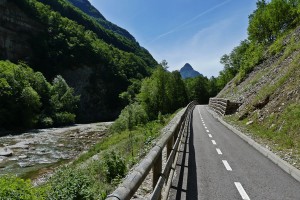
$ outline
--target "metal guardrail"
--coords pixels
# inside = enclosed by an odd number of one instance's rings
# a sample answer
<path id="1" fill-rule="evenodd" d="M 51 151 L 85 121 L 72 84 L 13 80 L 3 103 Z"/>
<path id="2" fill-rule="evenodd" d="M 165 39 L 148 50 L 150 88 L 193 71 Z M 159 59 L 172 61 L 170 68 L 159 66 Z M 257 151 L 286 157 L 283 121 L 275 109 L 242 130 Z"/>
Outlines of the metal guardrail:
<path id="1" fill-rule="evenodd" d="M 149 173 L 152 167 L 153 171 L 153 191 L 151 195 L 151 199 L 154 200 L 161 199 L 162 196 L 165 200 L 167 198 L 171 183 L 178 155 L 177 153 L 182 139 L 183 132 L 187 129 L 189 120 L 193 110 L 197 103 L 198 102 L 194 101 L 190 103 L 183 109 L 185 110 L 180 112 L 173 118 L 177 118 L 177 120 L 173 126 L 165 133 L 157 143 L 150 151 L 146 156 L 138 165 L 124 180 L 119 186 L 112 194 L 108 195 L 107 200 L 129 200 L 133 196 Z M 162 150 L 167 146 L 167 161 L 163 171 L 162 170 Z M 165 185 L 166 189 L 166 193 L 162 195 L 162 191 L 162 190 Z"/>
<path id="2" fill-rule="evenodd" d="M 227 99 L 219 98 L 210 98 L 209 101 L 209 106 L 217 112 L 218 114 L 224 116 L 222 115 L 232 114 L 237 111 L 238 108 L 240 107 L 242 103 L 236 102 L 232 102 Z"/>

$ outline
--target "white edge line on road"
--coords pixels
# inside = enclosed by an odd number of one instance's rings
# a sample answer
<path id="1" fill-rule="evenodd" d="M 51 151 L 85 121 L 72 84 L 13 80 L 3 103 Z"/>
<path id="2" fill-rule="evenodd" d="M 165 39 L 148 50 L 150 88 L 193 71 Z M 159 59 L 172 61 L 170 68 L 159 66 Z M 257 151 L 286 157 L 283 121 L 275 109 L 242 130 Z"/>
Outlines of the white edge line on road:
<path id="1" fill-rule="evenodd" d="M 209 132 L 209 130 L 206 130 L 206 132 Z"/>
<path id="2" fill-rule="evenodd" d="M 207 135 L 211 138 L 212 138 L 212 135 L 210 134 Z"/>
<path id="3" fill-rule="evenodd" d="M 216 141 L 215 140 L 211 140 L 214 145 L 216 145 Z"/>
<path id="4" fill-rule="evenodd" d="M 232 169 L 229 164 L 226 160 L 222 160 L 223 163 L 225 167 L 228 171 L 232 171 Z"/>
<path id="5" fill-rule="evenodd" d="M 220 155 L 222 155 L 222 153 L 220 149 L 218 148 L 216 148 L 217 153 Z"/>
<path id="6" fill-rule="evenodd" d="M 235 185 L 241 196 L 243 200 L 250 200 L 249 196 L 247 194 L 241 184 L 242 183 L 236 182 L 234 182 Z"/>
<path id="7" fill-rule="evenodd" d="M 231 125 L 226 122 L 220 117 L 215 113 L 208 108 L 206 108 L 207 111 L 212 114 L 212 116 L 220 122 L 225 126 L 232 131 L 250 145 L 257 150 L 262 154 L 269 159 L 283 170 L 289 174 L 299 182 L 300 182 L 300 170 L 299 170 L 291 165 L 269 150 L 264 147 L 263 146 L 252 139 L 250 138 L 246 135 L 239 131 Z"/>

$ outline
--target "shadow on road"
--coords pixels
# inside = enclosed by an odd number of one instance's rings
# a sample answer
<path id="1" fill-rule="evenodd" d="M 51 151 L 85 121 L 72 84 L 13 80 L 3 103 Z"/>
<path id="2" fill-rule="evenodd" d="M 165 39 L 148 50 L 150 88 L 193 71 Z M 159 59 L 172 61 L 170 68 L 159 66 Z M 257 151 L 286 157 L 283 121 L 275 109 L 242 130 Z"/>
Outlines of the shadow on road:
<path id="1" fill-rule="evenodd" d="M 187 189 L 187 193 L 186 195 L 187 199 L 198 199 L 197 182 L 196 162 L 195 157 L 194 138 L 193 125 L 193 116 L 192 114 L 189 130 L 189 145 L 188 143 L 189 148 L 189 152 L 188 169 Z"/>
<path id="2" fill-rule="evenodd" d="M 183 139 L 185 139 L 184 143 L 184 147 L 181 153 L 177 162 L 177 166 L 176 169 L 178 174 L 176 179 L 172 184 L 171 195 L 170 193 L 169 199 L 174 199 L 178 200 L 183 199 L 195 200 L 198 199 L 197 183 L 197 179 L 196 164 L 195 157 L 194 140 L 193 125 L 192 120 L 193 122 L 193 116 L 192 114 L 191 118 L 188 131 L 188 135 Z"/>

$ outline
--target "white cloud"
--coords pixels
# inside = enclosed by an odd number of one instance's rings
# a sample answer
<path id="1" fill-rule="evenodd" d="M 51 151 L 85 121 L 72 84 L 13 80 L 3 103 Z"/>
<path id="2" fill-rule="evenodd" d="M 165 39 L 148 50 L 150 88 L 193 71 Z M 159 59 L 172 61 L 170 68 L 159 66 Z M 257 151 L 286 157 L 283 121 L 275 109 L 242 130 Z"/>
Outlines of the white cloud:
<path id="1" fill-rule="evenodd" d="M 188 20 L 182 24 L 164 33 L 163 33 L 152 40 L 150 43 L 154 42 L 166 36 L 179 31 L 186 29 L 187 26 L 191 24 L 197 20 L 201 17 L 207 14 L 208 14 L 213 11 L 220 7 L 224 6 L 225 5 L 231 1 L 233 0 L 227 0 L 210 8 L 206 10 L 192 18 Z"/>
<path id="2" fill-rule="evenodd" d="M 160 48 L 159 53 L 152 51 L 151 52 L 158 61 L 165 59 L 169 62 L 170 70 L 177 70 L 181 68 L 185 63 L 189 63 L 198 71 L 204 75 L 209 77 L 214 76 L 218 76 L 218 72 L 223 68 L 219 61 L 221 56 L 226 53 L 229 53 L 234 46 L 232 45 L 238 45 L 233 43 L 239 43 L 239 38 L 229 35 L 230 30 L 236 19 L 232 19 L 226 19 L 212 25 L 201 30 L 196 33 L 190 38 L 184 41 L 181 41 L 172 47 L 161 49 Z M 228 34 L 228 40 L 224 40 L 224 35 Z M 161 56 L 162 54 L 164 57 L 163 59 Z"/>

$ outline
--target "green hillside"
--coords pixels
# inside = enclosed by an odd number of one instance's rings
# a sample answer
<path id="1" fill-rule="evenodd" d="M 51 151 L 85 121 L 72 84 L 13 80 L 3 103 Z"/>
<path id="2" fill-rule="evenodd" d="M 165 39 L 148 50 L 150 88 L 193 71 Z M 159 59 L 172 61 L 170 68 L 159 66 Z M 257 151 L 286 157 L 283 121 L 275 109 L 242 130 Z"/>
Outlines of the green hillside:
<path id="1" fill-rule="evenodd" d="M 0 56 L 3 60 L 8 59 L 14 62 L 20 60 L 24 60 L 31 67 L 35 70 L 43 73 L 48 80 L 52 80 L 58 74 L 62 75 L 70 86 L 74 88 L 76 94 L 81 95 L 79 107 L 77 114 L 78 122 L 85 122 L 101 120 L 113 120 L 124 106 L 118 97 L 121 92 L 125 91 L 130 84 L 130 78 L 141 79 L 144 77 L 149 76 L 152 70 L 157 64 L 149 52 L 139 45 L 133 37 L 127 37 L 123 36 L 126 32 L 100 17 L 90 17 L 91 13 L 86 14 L 66 0 L 51 1 L 37 0 L 12 0 L 7 3 L 7 8 L 13 11 L 19 9 L 32 21 L 37 24 L 38 31 L 15 29 L 18 34 L 28 35 L 28 39 L 19 42 L 28 44 L 31 54 L 23 57 L 19 57 L 12 59 L 4 55 Z M 98 20 L 103 20 L 114 28 L 108 29 L 99 23 Z M 9 25 L 4 24 L 4 28 Z"/>

